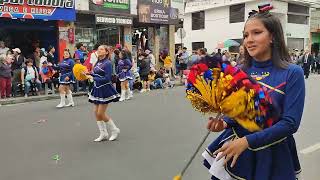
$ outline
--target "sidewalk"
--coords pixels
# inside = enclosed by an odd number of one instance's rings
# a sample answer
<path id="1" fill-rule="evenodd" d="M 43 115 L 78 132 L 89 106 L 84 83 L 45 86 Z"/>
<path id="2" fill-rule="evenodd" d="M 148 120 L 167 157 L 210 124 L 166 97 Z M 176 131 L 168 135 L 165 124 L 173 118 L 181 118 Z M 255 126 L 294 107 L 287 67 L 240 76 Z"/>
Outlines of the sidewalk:
<path id="1" fill-rule="evenodd" d="M 19 103 L 34 102 L 48 100 L 55 99 L 59 99 L 60 97 L 58 93 L 53 95 L 48 95 L 32 96 L 26 97 L 28 98 L 23 97 L 19 97 L 4 99 L 0 99 L 0 106 L 2 105 L 17 104 Z M 73 93 L 74 98 L 75 97 L 80 96 L 84 96 L 88 94 L 85 92 L 79 92 L 77 93 Z"/>
<path id="2" fill-rule="evenodd" d="M 57 93 L 53 95 L 48 95 L 32 96 L 26 97 L 28 98 L 23 97 L 19 97 L 4 99 L 0 99 L 0 106 L 4 105 L 15 104 L 30 102 L 34 102 L 48 100 L 55 99 L 59 99 L 60 97 L 58 93 Z M 77 93 L 73 93 L 73 97 L 84 96 L 88 95 L 87 94 L 86 92 L 79 92 Z M 176 80 L 175 85 L 176 86 L 182 86 L 182 85 L 179 80 Z"/>

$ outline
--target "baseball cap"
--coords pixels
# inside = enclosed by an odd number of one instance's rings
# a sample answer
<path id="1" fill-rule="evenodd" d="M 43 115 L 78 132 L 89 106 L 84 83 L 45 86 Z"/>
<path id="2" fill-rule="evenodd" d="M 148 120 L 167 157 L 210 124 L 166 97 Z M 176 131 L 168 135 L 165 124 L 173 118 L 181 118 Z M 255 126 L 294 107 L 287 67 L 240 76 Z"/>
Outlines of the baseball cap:
<path id="1" fill-rule="evenodd" d="M 11 49 L 13 50 L 11 51 L 16 52 L 20 54 L 21 52 L 22 51 L 18 48 Z"/>

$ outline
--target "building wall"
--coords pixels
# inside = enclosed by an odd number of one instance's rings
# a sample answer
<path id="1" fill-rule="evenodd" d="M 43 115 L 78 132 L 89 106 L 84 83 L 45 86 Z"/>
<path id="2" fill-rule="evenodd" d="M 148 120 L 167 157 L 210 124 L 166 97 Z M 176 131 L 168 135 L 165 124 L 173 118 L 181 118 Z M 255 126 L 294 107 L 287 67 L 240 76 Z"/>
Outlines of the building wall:
<path id="1" fill-rule="evenodd" d="M 318 9 L 314 9 L 311 13 L 311 32 L 316 32 L 318 29 L 320 32 L 320 8 Z"/>
<path id="2" fill-rule="evenodd" d="M 75 5 L 76 10 L 89 10 L 89 1 L 87 0 L 76 0 L 76 7 Z"/>
<path id="3" fill-rule="evenodd" d="M 186 38 L 183 39 L 184 44 L 190 51 L 192 48 L 192 42 L 204 42 L 208 52 L 212 52 L 216 50 L 217 44 L 226 40 L 231 39 L 242 39 L 242 33 L 244 26 L 245 22 L 229 24 L 229 6 L 221 6 L 216 8 L 207 10 L 205 12 L 205 29 L 201 30 L 192 30 L 192 13 L 186 13 L 184 17 L 184 28 L 187 33 Z M 287 23 L 287 18 L 288 4 L 285 2 L 273 1 L 273 6 L 275 7 L 271 12 L 280 19 L 283 26 L 285 37 L 292 38 L 304 38 L 305 47 L 308 45 L 310 33 L 310 26 L 308 25 L 293 24 Z M 246 20 L 250 11 L 257 8 L 261 1 L 241 1 L 246 2 L 245 9 L 245 20 Z M 176 37 L 176 44 L 180 43 L 180 39 Z"/>

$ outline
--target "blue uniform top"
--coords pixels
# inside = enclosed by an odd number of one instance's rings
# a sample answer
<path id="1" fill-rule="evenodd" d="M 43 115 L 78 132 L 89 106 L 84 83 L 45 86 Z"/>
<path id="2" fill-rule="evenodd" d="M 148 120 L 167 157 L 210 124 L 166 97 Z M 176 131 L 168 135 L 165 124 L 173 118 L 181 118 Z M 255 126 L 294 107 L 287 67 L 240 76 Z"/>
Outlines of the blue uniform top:
<path id="1" fill-rule="evenodd" d="M 128 59 L 122 59 L 120 60 L 119 60 L 117 68 L 117 74 L 119 74 L 123 72 L 123 70 L 126 70 L 127 73 L 132 67 L 132 64 L 130 60 Z"/>
<path id="2" fill-rule="evenodd" d="M 99 86 L 103 84 L 110 83 L 112 78 L 112 65 L 111 61 L 107 59 L 102 59 L 104 60 L 99 60 L 96 64 L 94 68 L 92 76 L 93 76 L 93 79 L 97 86 Z"/>
<path id="3" fill-rule="evenodd" d="M 64 60 L 59 64 L 60 72 L 62 77 L 67 77 L 67 75 L 70 79 L 74 79 L 73 73 L 74 61 L 70 58 L 66 59 L 62 59 Z"/>
<path id="4" fill-rule="evenodd" d="M 243 128 L 234 121 L 227 117 L 223 119 L 227 122 L 229 127 L 209 146 L 207 151 L 211 153 L 221 147 L 226 139 L 237 137 L 242 137 L 246 136 L 250 147 L 241 154 L 234 168 L 230 168 L 230 161 L 226 168 L 229 174 L 235 179 L 260 180 L 295 180 L 295 176 L 301 170 L 296 150 L 295 142 L 292 135 L 298 130 L 302 116 L 304 106 L 305 94 L 304 74 L 302 68 L 296 65 L 290 64 L 287 69 L 276 68 L 271 61 L 261 62 L 253 61 L 251 67 L 246 71 L 249 75 L 260 82 L 263 86 L 267 88 L 275 106 L 280 112 L 280 118 L 270 127 L 258 132 L 250 132 Z M 205 160 L 204 164 L 209 168 L 209 163 Z"/>

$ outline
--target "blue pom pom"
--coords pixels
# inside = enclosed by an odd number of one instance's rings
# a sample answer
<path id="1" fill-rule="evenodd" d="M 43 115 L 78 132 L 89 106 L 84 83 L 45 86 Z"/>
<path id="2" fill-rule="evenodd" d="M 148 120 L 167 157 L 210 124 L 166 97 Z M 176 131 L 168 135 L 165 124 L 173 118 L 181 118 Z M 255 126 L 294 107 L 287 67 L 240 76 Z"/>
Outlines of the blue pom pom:
<path id="1" fill-rule="evenodd" d="M 206 79 L 213 80 L 212 75 L 212 71 L 211 70 L 207 70 L 204 74 L 204 79 Z"/>
<path id="2" fill-rule="evenodd" d="M 223 71 L 227 68 L 227 64 L 223 63 L 222 66 L 222 71 Z"/>
<path id="3" fill-rule="evenodd" d="M 193 87 L 194 86 L 190 83 L 188 83 L 187 86 L 187 90 L 191 90 Z"/>
<path id="4" fill-rule="evenodd" d="M 259 91 L 259 97 L 260 99 L 264 99 L 265 97 L 265 95 L 263 91 Z"/>

